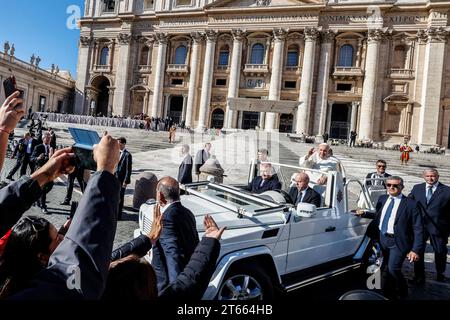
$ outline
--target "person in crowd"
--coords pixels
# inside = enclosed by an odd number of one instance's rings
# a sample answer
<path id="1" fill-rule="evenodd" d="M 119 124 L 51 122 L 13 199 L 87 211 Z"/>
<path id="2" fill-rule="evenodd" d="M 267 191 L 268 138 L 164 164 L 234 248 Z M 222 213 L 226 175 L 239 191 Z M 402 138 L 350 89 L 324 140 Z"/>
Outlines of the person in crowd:
<path id="1" fill-rule="evenodd" d="M 425 182 L 414 186 L 409 196 L 418 202 L 422 210 L 424 221 L 424 231 L 425 243 L 429 238 L 435 255 L 436 280 L 440 282 L 445 282 L 445 273 L 447 261 L 447 246 L 450 233 L 450 188 L 439 181 L 439 174 L 437 170 L 433 168 L 424 170 L 423 175 Z M 423 284 L 425 280 L 424 254 L 423 250 L 420 254 L 420 259 L 415 264 L 415 276 L 414 281 L 419 284 Z"/>
<path id="2" fill-rule="evenodd" d="M 327 132 L 324 132 L 323 136 L 322 134 L 323 142 L 326 143 L 327 143 L 329 138 L 329 136 Z"/>
<path id="3" fill-rule="evenodd" d="M 17 156 L 17 160 L 15 165 L 8 174 L 6 178 L 12 181 L 14 181 L 13 177 L 17 171 L 21 168 L 22 168 L 21 173 L 20 171 L 21 176 L 26 174 L 26 170 L 27 166 L 25 165 L 24 167 L 24 159 L 26 156 L 27 152 L 27 148 L 29 140 L 31 140 L 31 134 L 28 132 L 26 132 L 23 138 L 19 140 L 19 141 L 15 148 L 11 157 L 11 159 L 13 159 Z"/>
<path id="4" fill-rule="evenodd" d="M 163 212 L 163 217 L 162 222 L 163 226 L 161 236 L 153 247 L 153 251 L 152 264 L 156 272 L 158 287 L 158 291 L 162 291 L 166 286 L 175 281 L 179 274 L 184 269 L 196 247 L 199 242 L 195 218 L 192 212 L 181 204 L 180 199 L 180 191 L 178 182 L 174 179 L 170 177 L 165 177 L 158 182 L 157 189 L 157 210 L 161 209 Z"/>
<path id="5" fill-rule="evenodd" d="M 282 186 L 277 176 L 273 167 L 270 163 L 262 163 L 260 166 L 260 175 L 253 179 L 248 185 L 246 190 L 259 194 L 271 190 L 280 190 Z"/>
<path id="6" fill-rule="evenodd" d="M 75 167 L 74 171 L 68 175 L 67 193 L 66 194 L 64 201 L 60 203 L 60 205 L 65 206 L 70 205 L 71 203 L 72 196 L 74 187 L 75 179 L 77 180 L 80 187 L 81 192 L 84 192 L 86 185 L 84 179 L 84 167 L 83 167 L 79 164 L 78 163 Z"/>
<path id="7" fill-rule="evenodd" d="M 50 145 L 53 150 L 56 150 L 57 146 L 57 142 L 56 144 L 57 139 L 56 134 L 52 128 L 49 128 L 48 132 L 50 133 L 51 137 Z"/>
<path id="8" fill-rule="evenodd" d="M 131 183 L 132 165 L 132 155 L 126 150 L 126 146 L 127 140 L 123 137 L 118 138 L 120 149 L 120 160 L 117 169 L 115 173 L 116 176 L 119 180 L 121 184 L 120 200 L 119 204 L 118 215 L 118 221 L 122 220 L 122 214 L 124 203 L 124 198 L 127 186 Z"/>
<path id="9" fill-rule="evenodd" d="M 168 131 L 169 133 L 169 143 L 174 143 L 175 141 L 175 137 L 176 131 L 177 129 L 175 125 L 172 125 Z"/>
<path id="10" fill-rule="evenodd" d="M 112 255 L 112 261 L 103 299 L 108 300 L 155 300 L 159 295 L 159 299 L 182 299 L 192 301 L 200 300 L 206 289 L 216 266 L 216 262 L 220 252 L 220 239 L 226 227 L 219 229 L 213 218 L 207 215 L 204 219 L 205 235 L 195 249 L 187 265 L 174 281 L 158 294 L 155 270 L 142 258 L 158 240 L 162 229 L 162 215 L 154 210 L 153 224 L 149 235 L 142 235 L 114 251 Z"/>
<path id="11" fill-rule="evenodd" d="M 11 230 L 5 244 L 0 257 L 0 299 L 5 299 L 14 294 L 29 287 L 31 279 L 39 272 L 46 268 L 49 260 L 50 256 L 61 242 L 70 225 L 70 220 L 58 231 L 55 226 L 45 219 L 34 216 L 27 216 L 20 219 Z"/>
<path id="12" fill-rule="evenodd" d="M 119 161 L 119 148 L 118 141 L 109 136 L 102 138 L 99 144 L 94 147 L 94 158 L 97 164 L 97 171 L 92 177 L 81 200 L 69 229 L 65 237 L 50 257 L 47 268 L 36 275 L 28 288 L 10 297 L 11 300 L 89 300 L 98 299 L 102 296 L 106 282 L 117 224 L 117 216 L 120 188 L 120 183 L 114 175 L 114 170 Z"/>
<path id="13" fill-rule="evenodd" d="M 20 92 L 18 91 L 6 98 L 6 99 L 0 108 L 0 171 L 3 167 L 4 161 L 6 156 L 6 152 L 8 144 L 8 140 L 11 133 L 15 128 L 17 124 L 20 120 L 24 114 L 23 104 L 23 100 L 19 98 Z"/>
<path id="14" fill-rule="evenodd" d="M 212 155 L 199 169 L 200 173 L 199 178 L 200 181 L 208 181 L 218 183 L 223 183 L 223 178 L 225 177 L 224 172 L 224 170 L 214 155 Z"/>
<path id="15" fill-rule="evenodd" d="M 195 159 L 195 163 L 194 168 L 195 176 L 196 174 L 198 178 L 197 182 L 199 179 L 200 172 L 200 168 L 210 157 L 210 152 L 212 147 L 211 143 L 206 143 L 203 149 L 199 150 L 196 155 Z"/>
<path id="16" fill-rule="evenodd" d="M 376 206 L 376 213 L 362 210 L 358 210 L 356 214 L 368 218 L 374 218 L 368 228 L 368 235 L 373 239 L 379 240 L 384 258 L 382 268 L 384 283 L 384 293 L 386 297 L 390 299 L 405 298 L 408 294 L 408 287 L 405 279 L 402 273 L 402 266 L 406 257 L 410 263 L 420 260 L 419 254 L 424 250 L 424 233 L 421 213 L 418 203 L 414 200 L 401 194 L 404 188 L 403 179 L 397 176 L 391 176 L 387 178 L 386 183 L 388 194 L 380 197 Z"/>
<path id="17" fill-rule="evenodd" d="M 358 134 L 357 135 L 356 130 L 355 132 L 354 130 L 350 132 L 350 142 L 349 146 L 351 147 L 355 147 L 356 139 L 356 138 Z"/>
<path id="18" fill-rule="evenodd" d="M 311 148 L 305 156 L 300 158 L 299 165 L 303 167 L 309 168 L 321 171 L 323 172 L 334 171 L 342 172 L 341 164 L 339 160 L 329 154 L 330 147 L 327 143 L 323 143 L 319 145 L 317 152 L 315 148 Z M 319 185 L 326 185 L 327 181 L 327 177 L 325 174 L 313 173 L 310 174 L 311 180 Z"/>
<path id="19" fill-rule="evenodd" d="M 54 153 L 54 149 L 50 147 L 51 136 L 49 132 L 46 132 L 43 136 L 43 144 L 36 146 L 31 157 L 31 162 L 32 160 L 37 168 L 41 167 L 52 157 Z M 46 203 L 46 197 L 48 193 L 52 190 L 53 186 L 53 182 L 49 182 L 45 187 L 42 194 L 40 199 L 38 202 L 38 206 L 42 209 L 42 213 L 49 214 Z"/>
<path id="20" fill-rule="evenodd" d="M 400 146 L 399 151 L 400 149 L 401 154 L 400 158 L 402 166 L 404 164 L 408 164 L 408 163 L 410 159 L 410 153 L 414 151 L 408 143 L 406 139 L 405 138 L 405 142 L 401 145 Z"/>
<path id="21" fill-rule="evenodd" d="M 305 173 L 301 172 L 294 175 L 294 181 L 296 185 L 290 188 L 289 193 L 294 205 L 296 206 L 300 203 L 307 203 L 314 204 L 317 208 L 321 207 L 321 198 L 320 194 L 316 192 L 316 191 L 309 187 L 309 176 Z"/>
<path id="22" fill-rule="evenodd" d="M 386 172 L 387 164 L 385 160 L 379 159 L 376 163 L 376 171 L 374 172 L 368 173 L 366 177 L 365 184 L 368 188 L 372 186 L 381 186 L 386 189 L 385 180 L 385 179 L 391 176 L 390 174 Z"/>
<path id="23" fill-rule="evenodd" d="M 181 151 L 181 156 L 183 160 L 182 161 L 179 167 L 178 176 L 178 182 L 181 184 L 193 183 L 192 176 L 193 160 L 191 155 L 189 153 L 190 149 L 189 145 L 184 145 L 182 146 Z"/>

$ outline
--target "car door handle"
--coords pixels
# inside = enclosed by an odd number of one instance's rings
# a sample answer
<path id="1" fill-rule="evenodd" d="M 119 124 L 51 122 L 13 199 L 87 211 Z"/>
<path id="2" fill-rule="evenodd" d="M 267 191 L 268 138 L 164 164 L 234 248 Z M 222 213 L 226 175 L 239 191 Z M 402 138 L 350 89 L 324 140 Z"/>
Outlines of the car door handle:
<path id="1" fill-rule="evenodd" d="M 325 232 L 332 232 L 336 230 L 336 227 L 332 226 L 328 226 L 330 227 L 326 228 Z"/>

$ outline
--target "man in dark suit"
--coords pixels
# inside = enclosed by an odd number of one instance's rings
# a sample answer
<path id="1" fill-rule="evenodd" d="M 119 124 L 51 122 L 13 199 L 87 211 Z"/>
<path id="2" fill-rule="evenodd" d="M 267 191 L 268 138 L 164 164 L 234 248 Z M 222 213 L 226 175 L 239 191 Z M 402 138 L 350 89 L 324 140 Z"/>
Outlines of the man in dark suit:
<path id="1" fill-rule="evenodd" d="M 189 145 L 183 145 L 181 151 L 181 155 L 183 158 L 182 162 L 180 165 L 178 175 L 178 181 L 181 185 L 182 184 L 192 183 L 192 174 L 193 162 L 192 157 L 189 153 L 190 149 Z"/>
<path id="2" fill-rule="evenodd" d="M 34 163 L 37 168 L 43 167 L 52 156 L 54 152 L 53 148 L 50 147 L 51 136 L 49 132 L 45 132 L 43 135 L 43 144 L 36 146 L 31 157 L 31 161 Z M 43 189 L 42 196 L 38 202 L 38 206 L 42 209 L 42 213 L 49 214 L 46 203 L 46 195 L 52 190 L 54 183 L 52 182 L 48 182 Z"/>
<path id="3" fill-rule="evenodd" d="M 195 158 L 195 162 L 194 171 L 198 178 L 199 181 L 200 170 L 200 168 L 210 157 L 210 151 L 212 146 L 211 143 L 206 143 L 204 148 L 203 149 L 198 151 Z"/>
<path id="4" fill-rule="evenodd" d="M 309 176 L 305 173 L 298 173 L 294 176 L 294 180 L 297 185 L 290 188 L 289 193 L 294 205 L 296 206 L 300 203 L 308 203 L 313 204 L 317 207 L 321 207 L 321 197 L 319 193 L 309 187 L 309 180 L 310 182 Z"/>
<path id="5" fill-rule="evenodd" d="M 424 246 L 422 217 L 418 203 L 412 199 L 405 196 L 401 193 L 404 187 L 403 179 L 397 176 L 392 176 L 387 179 L 386 183 L 388 194 L 380 197 L 376 206 L 376 213 L 358 211 L 357 214 L 367 218 L 374 218 L 368 228 L 368 235 L 373 239 L 379 239 L 384 259 L 382 267 L 384 282 L 384 293 L 387 298 L 393 299 L 406 297 L 408 294 L 408 287 L 405 279 L 401 271 L 403 263 L 406 257 L 411 263 L 418 261 L 420 252 L 422 252 Z"/>
<path id="6" fill-rule="evenodd" d="M 374 172 L 367 174 L 365 183 L 368 188 L 371 186 L 381 186 L 386 189 L 386 187 L 385 182 L 381 179 L 385 179 L 391 176 L 391 175 L 386 172 L 387 162 L 384 160 L 379 159 L 376 163 L 376 172 Z M 371 179 L 380 179 L 380 180 L 369 180 Z"/>
<path id="7" fill-rule="evenodd" d="M 253 179 L 245 189 L 254 193 L 260 194 L 266 191 L 273 190 L 280 190 L 282 186 L 276 174 L 274 169 L 270 163 L 264 163 L 260 165 L 260 175 Z"/>
<path id="8" fill-rule="evenodd" d="M 19 168 L 23 167 L 24 159 L 27 153 L 27 148 L 28 142 L 31 138 L 31 134 L 29 132 L 25 133 L 24 138 L 20 139 L 18 143 L 14 149 L 11 159 L 15 158 L 17 155 L 17 160 L 16 164 L 13 168 L 8 174 L 6 178 L 12 181 L 14 181 L 13 177 L 15 173 L 19 170 Z M 23 174 L 21 169 L 21 176 L 26 174 L 26 164 L 25 167 L 25 173 Z"/>
<path id="9" fill-rule="evenodd" d="M 415 185 L 410 193 L 410 197 L 418 202 L 422 210 L 424 221 L 424 230 L 425 243 L 429 238 L 435 254 L 436 280 L 441 282 L 445 281 L 445 272 L 447 260 L 447 245 L 450 232 L 450 187 L 439 182 L 439 175 L 437 169 L 426 169 L 423 173 L 424 183 Z M 420 252 L 421 258 L 415 265 L 415 281 L 419 284 L 423 284 L 425 279 L 424 260 L 424 252 Z"/>
<path id="10" fill-rule="evenodd" d="M 71 203 L 72 196 L 74 187 L 75 180 L 76 178 L 78 182 L 82 193 L 83 192 L 84 192 L 86 185 L 84 181 L 84 168 L 79 165 L 76 165 L 74 171 L 68 175 L 68 179 L 67 192 L 64 201 L 59 204 L 62 205 L 70 205 Z"/>
<path id="11" fill-rule="evenodd" d="M 170 177 L 165 177 L 158 182 L 157 189 L 157 200 L 158 204 L 154 209 L 163 211 L 162 230 L 160 238 L 153 247 L 152 265 L 155 270 L 157 278 L 157 284 L 159 292 L 172 282 L 176 280 L 177 276 L 182 272 L 199 242 L 195 218 L 192 212 L 183 206 L 180 201 L 180 191 L 178 182 L 174 179 Z"/>
<path id="12" fill-rule="evenodd" d="M 115 175 L 119 180 L 121 184 L 120 201 L 119 203 L 118 220 L 122 220 L 122 212 L 124 204 L 124 198 L 127 186 L 131 183 L 132 165 L 132 156 L 126 149 L 126 145 L 127 141 L 123 136 L 118 139 L 120 150 L 120 158 Z"/>

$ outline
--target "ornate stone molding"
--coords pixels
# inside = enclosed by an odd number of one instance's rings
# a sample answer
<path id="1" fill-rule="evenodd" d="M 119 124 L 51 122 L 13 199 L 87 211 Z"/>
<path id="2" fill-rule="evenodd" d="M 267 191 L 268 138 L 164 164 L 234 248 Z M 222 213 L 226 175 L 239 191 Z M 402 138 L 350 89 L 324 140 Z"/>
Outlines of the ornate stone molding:
<path id="1" fill-rule="evenodd" d="M 207 41 L 212 42 L 216 42 L 218 38 L 218 31 L 212 30 L 206 30 L 205 33 L 207 40 Z"/>
<path id="2" fill-rule="evenodd" d="M 427 41 L 428 43 L 433 42 L 445 42 L 447 41 L 447 37 L 449 33 L 450 32 L 446 31 L 444 27 L 430 27 L 425 30 L 425 33 L 427 37 Z"/>
<path id="3" fill-rule="evenodd" d="M 328 30 L 325 30 L 320 33 L 322 41 L 322 42 L 326 43 L 330 43 L 333 42 L 336 36 L 336 32 L 332 30 L 326 29 Z"/>
<path id="4" fill-rule="evenodd" d="M 288 35 L 289 29 L 278 28 L 274 28 L 273 31 L 273 33 L 275 41 L 284 41 Z"/>
<path id="5" fill-rule="evenodd" d="M 305 39 L 307 41 L 315 41 L 317 38 L 319 34 L 319 32 L 318 28 L 314 27 L 306 27 L 304 31 Z"/>
<path id="6" fill-rule="evenodd" d="M 131 42 L 132 38 L 132 35 L 130 34 L 124 33 L 120 33 L 117 35 L 117 39 L 120 45 L 127 45 Z"/>
<path id="7" fill-rule="evenodd" d="M 90 46 L 92 44 L 93 40 L 93 39 L 92 35 L 88 36 L 80 36 L 80 42 L 81 46 L 86 47 Z"/>
<path id="8" fill-rule="evenodd" d="M 379 42 L 383 40 L 384 36 L 384 32 L 380 29 L 370 29 L 368 32 L 368 42 Z"/>
<path id="9" fill-rule="evenodd" d="M 155 34 L 155 39 L 158 43 L 159 44 L 167 44 L 168 42 L 169 37 L 167 33 L 162 33 L 160 32 Z"/>
<path id="10" fill-rule="evenodd" d="M 269 6 L 271 2 L 271 0 L 256 0 L 256 3 L 257 7 L 262 7 Z"/>
<path id="11" fill-rule="evenodd" d="M 195 44 L 201 43 L 202 42 L 204 38 L 204 34 L 199 32 L 191 32 L 190 35 Z"/>
<path id="12" fill-rule="evenodd" d="M 241 29 L 232 29 L 232 31 L 231 32 L 234 39 L 235 40 L 240 41 L 244 40 L 244 39 L 246 35 L 246 31 Z"/>

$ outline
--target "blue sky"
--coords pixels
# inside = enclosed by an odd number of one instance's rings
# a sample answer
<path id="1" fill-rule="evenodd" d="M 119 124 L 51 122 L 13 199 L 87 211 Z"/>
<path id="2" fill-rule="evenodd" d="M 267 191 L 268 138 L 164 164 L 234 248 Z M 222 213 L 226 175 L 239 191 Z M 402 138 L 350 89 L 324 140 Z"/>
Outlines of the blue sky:
<path id="1" fill-rule="evenodd" d="M 29 62 L 32 54 L 40 56 L 42 60 L 40 64 L 42 68 L 49 69 L 52 63 L 59 66 L 60 70 L 69 70 L 74 78 L 76 78 L 76 70 L 78 50 L 79 29 L 70 30 L 67 26 L 67 20 L 72 21 L 70 13 L 66 13 L 67 9 L 72 5 L 78 6 L 83 14 L 84 6 L 84 0 L 9 0 L 11 1 L 0 0 L 0 50 L 3 51 L 3 45 L 6 40 L 15 45 L 15 56 L 20 59 Z"/>

